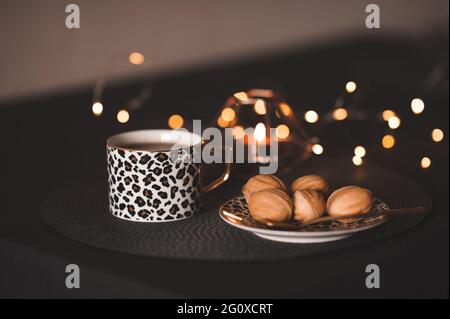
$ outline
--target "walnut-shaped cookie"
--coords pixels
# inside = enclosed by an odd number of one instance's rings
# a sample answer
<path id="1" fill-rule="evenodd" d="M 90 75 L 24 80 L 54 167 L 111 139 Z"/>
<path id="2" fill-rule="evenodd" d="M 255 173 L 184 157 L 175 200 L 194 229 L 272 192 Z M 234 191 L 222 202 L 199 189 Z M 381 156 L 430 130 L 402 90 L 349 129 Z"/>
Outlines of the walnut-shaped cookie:
<path id="1" fill-rule="evenodd" d="M 354 186 L 348 186 L 339 189 L 332 193 L 328 199 L 327 204 L 327 211 L 330 216 L 341 216 L 357 214 L 361 214 L 368 213 L 372 209 L 373 203 L 373 198 L 372 193 L 368 190 L 360 187 Z M 341 222 L 346 223 L 354 221 L 356 219 L 340 219 Z"/>
<path id="2" fill-rule="evenodd" d="M 307 222 L 318 218 L 324 215 L 326 206 L 326 203 L 322 193 L 312 190 L 296 190 L 293 195 L 294 215 L 294 219 L 303 222 Z"/>
<path id="3" fill-rule="evenodd" d="M 250 195 L 250 197 L 248 204 L 250 213 L 255 219 L 259 221 L 282 222 L 290 219 L 292 215 L 292 202 L 290 196 L 285 191 L 277 189 L 268 189 L 260 191 L 254 192 Z"/>
<path id="4" fill-rule="evenodd" d="M 242 187 L 242 192 L 248 204 L 252 193 L 268 189 L 277 189 L 287 191 L 286 185 L 277 177 L 273 175 L 256 175 L 248 180 L 246 184 Z"/>

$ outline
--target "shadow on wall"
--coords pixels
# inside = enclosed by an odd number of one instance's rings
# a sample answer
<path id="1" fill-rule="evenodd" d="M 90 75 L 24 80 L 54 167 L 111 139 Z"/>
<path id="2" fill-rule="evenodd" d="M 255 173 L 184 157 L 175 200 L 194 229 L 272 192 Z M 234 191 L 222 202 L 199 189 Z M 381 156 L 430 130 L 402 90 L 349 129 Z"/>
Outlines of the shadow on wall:
<path id="1" fill-rule="evenodd" d="M 181 68 L 273 52 L 295 46 L 306 46 L 322 42 L 341 39 L 365 33 L 369 36 L 388 34 L 404 34 L 410 36 L 421 36 L 434 29 L 444 27 L 448 31 L 448 0 L 420 0 L 376 1 L 381 10 L 381 29 L 367 30 L 364 23 L 366 17 L 365 8 L 372 1 L 350 0 L 341 1 L 287 0 L 280 1 L 264 0 L 223 0 L 213 1 L 207 0 L 131 1 L 84 0 L 72 1 L 80 7 L 80 28 L 69 30 L 65 25 L 67 3 L 49 0 L 35 1 L 18 0 L 0 4 L 0 38 L 3 46 L 0 52 L 0 100 L 17 96 L 25 96 L 48 91 L 68 88 L 88 83 L 107 71 L 118 77 L 138 72 L 127 63 L 127 55 L 133 51 L 143 52 L 155 73 Z"/>

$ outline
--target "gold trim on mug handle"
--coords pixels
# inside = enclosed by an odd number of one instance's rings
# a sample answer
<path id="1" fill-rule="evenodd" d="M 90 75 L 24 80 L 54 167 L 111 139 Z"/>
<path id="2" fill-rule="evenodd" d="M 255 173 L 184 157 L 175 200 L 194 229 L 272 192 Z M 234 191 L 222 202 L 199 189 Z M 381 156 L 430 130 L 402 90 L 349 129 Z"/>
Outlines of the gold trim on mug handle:
<path id="1" fill-rule="evenodd" d="M 202 193 L 206 193 L 218 187 L 227 181 L 230 176 L 231 172 L 231 163 L 225 163 L 225 170 L 221 176 L 210 183 L 208 185 L 204 186 L 201 187 L 201 191 Z"/>
<path id="2" fill-rule="evenodd" d="M 231 168 L 232 164 L 231 162 L 227 162 L 226 156 L 224 156 L 225 162 L 225 169 L 222 175 L 207 185 L 200 188 L 201 193 L 206 193 L 218 187 L 224 183 L 228 180 L 231 174 Z M 202 140 L 202 146 L 206 143 L 211 142 L 206 140 Z M 222 145 L 222 152 L 224 152 L 223 147 Z M 202 179 L 203 177 L 203 172 L 202 173 L 201 171 Z M 203 167 L 202 166 L 202 171 L 203 171 Z"/>

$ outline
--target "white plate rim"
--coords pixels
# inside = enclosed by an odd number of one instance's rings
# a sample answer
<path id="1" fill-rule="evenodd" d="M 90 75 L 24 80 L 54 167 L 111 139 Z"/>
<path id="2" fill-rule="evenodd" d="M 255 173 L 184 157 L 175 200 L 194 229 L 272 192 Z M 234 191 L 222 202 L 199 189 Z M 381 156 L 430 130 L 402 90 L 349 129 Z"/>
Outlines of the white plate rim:
<path id="1" fill-rule="evenodd" d="M 345 230 L 331 231 L 323 231 L 325 232 L 317 231 L 312 232 L 304 231 L 291 231 L 277 230 L 258 228 L 237 224 L 230 221 L 223 215 L 223 209 L 226 203 L 233 199 L 230 199 L 219 208 L 219 215 L 223 221 L 224 221 L 228 224 L 237 228 L 252 232 L 253 233 L 258 233 L 275 236 L 290 237 L 330 237 L 348 235 L 363 231 L 379 226 L 386 221 L 386 218 L 382 219 L 378 222 L 376 222 L 370 225 L 364 226 L 357 228 Z M 386 203 L 378 199 L 381 202 Z"/>

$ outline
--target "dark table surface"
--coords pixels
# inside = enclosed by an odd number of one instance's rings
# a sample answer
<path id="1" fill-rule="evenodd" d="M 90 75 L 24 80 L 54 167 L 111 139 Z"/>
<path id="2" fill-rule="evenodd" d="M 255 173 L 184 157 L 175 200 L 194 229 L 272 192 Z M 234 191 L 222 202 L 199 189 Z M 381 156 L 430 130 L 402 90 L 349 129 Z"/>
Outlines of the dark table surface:
<path id="1" fill-rule="evenodd" d="M 0 215 L 0 297 L 228 297 L 232 298 L 393 297 L 448 297 L 449 208 L 448 189 L 448 41 L 425 40 L 413 42 L 400 39 L 378 40 L 359 40 L 335 43 L 309 50 L 297 49 L 216 66 L 204 67 L 157 76 L 153 79 L 152 96 L 145 106 L 133 113 L 130 122 L 124 125 L 115 122 L 115 113 L 120 105 L 139 92 L 141 81 L 132 80 L 106 88 L 104 116 L 96 118 L 91 115 L 92 86 L 31 98 L 4 102 L 0 110 L 1 155 L 0 160 Z M 433 208 L 429 216 L 413 229 L 390 238 L 359 247 L 296 259 L 265 262 L 198 262 L 137 257 L 86 246 L 61 236 L 39 219 L 40 204 L 50 191 L 76 183 L 90 183 L 105 178 L 105 139 L 115 133 L 133 129 L 165 127 L 169 114 L 180 113 L 189 118 L 211 119 L 228 96 L 234 92 L 256 87 L 272 88 L 282 93 L 298 113 L 312 107 L 322 113 L 330 109 L 346 82 L 351 79 L 357 81 L 364 93 L 360 107 L 368 111 L 373 120 L 363 123 L 338 123 L 316 133 L 316 126 L 307 127 L 311 134 L 319 134 L 323 144 L 328 146 L 323 156 L 347 157 L 350 165 L 353 147 L 357 144 L 367 145 L 368 154 L 366 164 L 385 167 L 418 181 L 432 196 Z M 402 126 L 396 133 L 398 145 L 392 150 L 386 151 L 380 147 L 380 138 L 386 130 L 385 125 L 375 122 L 376 113 L 386 107 L 394 108 L 402 118 Z M 423 88 L 424 78 L 441 62 L 446 63 L 447 78 L 427 92 Z M 365 287 L 365 266 L 374 263 L 381 267 L 381 289 L 369 290 Z M 81 267 L 81 289 L 68 290 L 65 286 L 65 266 L 72 263 Z M 419 117 L 410 113 L 409 102 L 414 96 L 423 96 L 427 105 L 426 111 Z M 209 195 L 208 202 L 219 205 L 235 187 L 232 180 L 228 187 Z M 431 143 L 430 132 L 433 127 L 441 127 L 447 135 L 443 143 Z M 419 159 L 428 154 L 433 160 L 431 169 L 420 170 Z"/>

